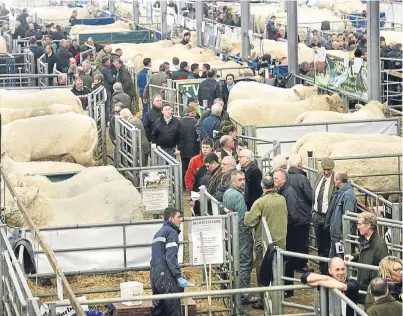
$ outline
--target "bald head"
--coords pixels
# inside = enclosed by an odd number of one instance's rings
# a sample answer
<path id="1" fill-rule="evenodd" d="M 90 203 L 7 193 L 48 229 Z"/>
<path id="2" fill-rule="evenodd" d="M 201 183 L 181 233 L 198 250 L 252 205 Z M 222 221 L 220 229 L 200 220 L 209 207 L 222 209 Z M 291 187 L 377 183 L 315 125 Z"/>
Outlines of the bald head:
<path id="1" fill-rule="evenodd" d="M 329 262 L 329 274 L 335 279 L 340 282 L 344 282 L 346 277 L 346 267 L 344 262 L 341 258 L 337 257 L 333 257 Z"/>
<path id="2" fill-rule="evenodd" d="M 106 45 L 104 48 L 105 52 L 107 52 L 109 55 L 112 51 L 112 47 L 110 45 Z"/>
<path id="3" fill-rule="evenodd" d="M 236 161 L 235 161 L 234 157 L 230 156 L 227 156 L 223 158 L 221 163 L 222 171 L 223 172 L 227 172 L 231 170 L 234 170 L 236 165 Z"/>

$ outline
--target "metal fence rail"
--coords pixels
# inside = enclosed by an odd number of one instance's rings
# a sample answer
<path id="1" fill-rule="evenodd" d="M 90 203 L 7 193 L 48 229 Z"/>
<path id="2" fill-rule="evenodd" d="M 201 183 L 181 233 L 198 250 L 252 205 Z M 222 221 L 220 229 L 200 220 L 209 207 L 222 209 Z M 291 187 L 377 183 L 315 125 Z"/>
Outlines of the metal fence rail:
<path id="1" fill-rule="evenodd" d="M 33 235 L 34 239 L 43 250 L 53 270 L 61 281 L 62 290 L 58 288 L 62 293 L 64 288 L 66 295 L 79 316 L 84 316 L 85 314 L 82 308 L 79 304 L 66 278 L 58 264 L 54 254 L 49 247 L 44 241 L 42 235 L 37 228 L 31 218 L 28 211 L 22 203 L 19 197 L 1 165 L 0 172 L 0 177 L 2 178 L 4 185 L 4 190 L 0 190 L 0 195 L 1 193 L 5 199 L 6 189 L 10 193 L 11 197 L 15 202 L 16 207 L 21 214 L 26 224 L 29 228 Z M 20 288 L 17 277 L 14 271 L 10 270 L 9 275 L 3 275 L 0 281 L 0 292 L 3 302 L 5 297 L 9 297 L 10 301 L 5 300 L 12 305 L 5 305 L 7 315 L 24 315 L 26 307 L 20 313 L 19 310 L 24 301 L 20 300 L 20 304 L 12 300 L 16 297 L 13 288 L 12 290 L 11 283 L 7 284 L 10 277 L 13 284 L 18 288 Z M 16 269 L 19 264 L 14 256 L 5 255 L 3 259 L 7 262 L 9 267 L 12 263 Z M 36 314 L 39 308 L 36 301 L 35 303 L 31 297 L 26 297 L 32 301 L 29 308 L 33 316 L 41 313 Z M 25 296 L 30 294 L 28 286 L 21 280 Z M 2 291 L 6 286 L 9 292 L 13 291 L 14 295 L 10 296 L 5 295 Z M 7 246 L 7 241 L 5 244 L 1 243 L 2 254 L 4 255 L 4 251 Z M 1 257 L 0 263 L 2 267 L 1 271 L 3 271 L 4 262 Z M 16 270 L 20 278 L 23 273 Z M 24 295 L 20 289 L 20 298 L 24 296 Z M 4 240 L 4 236 L 0 238 Z"/>
<path id="2" fill-rule="evenodd" d="M 87 95 L 88 99 L 88 112 L 89 116 L 95 120 L 97 128 L 98 136 L 98 144 L 95 157 L 102 160 L 105 165 L 107 162 L 107 156 L 106 133 L 106 123 L 105 108 L 105 104 L 107 97 L 106 91 L 104 87 L 100 86 L 99 88 Z"/>

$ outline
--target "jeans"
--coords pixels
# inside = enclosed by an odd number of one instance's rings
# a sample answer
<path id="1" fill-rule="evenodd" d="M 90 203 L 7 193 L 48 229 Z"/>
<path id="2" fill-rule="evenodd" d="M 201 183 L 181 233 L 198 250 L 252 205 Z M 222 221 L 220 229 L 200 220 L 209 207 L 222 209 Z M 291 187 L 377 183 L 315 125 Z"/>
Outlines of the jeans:
<path id="1" fill-rule="evenodd" d="M 176 159 L 175 150 L 175 148 L 162 148 L 167 154 L 171 156 L 175 159 Z"/>
<path id="2" fill-rule="evenodd" d="M 330 243 L 331 243 L 329 231 L 325 229 L 325 220 L 326 214 L 320 214 L 314 211 L 313 216 L 313 222 L 316 240 L 318 251 L 318 256 L 325 257 L 329 257 Z M 327 263 L 321 261 L 319 264 L 321 274 L 327 274 Z"/>
<path id="3" fill-rule="evenodd" d="M 241 288 L 250 288 L 250 278 L 252 269 L 253 261 L 253 240 L 251 232 L 248 229 L 240 227 L 239 238 L 239 261 L 240 265 L 239 272 L 240 282 Z M 249 294 L 242 294 L 240 299 L 244 300 L 249 298 Z"/>

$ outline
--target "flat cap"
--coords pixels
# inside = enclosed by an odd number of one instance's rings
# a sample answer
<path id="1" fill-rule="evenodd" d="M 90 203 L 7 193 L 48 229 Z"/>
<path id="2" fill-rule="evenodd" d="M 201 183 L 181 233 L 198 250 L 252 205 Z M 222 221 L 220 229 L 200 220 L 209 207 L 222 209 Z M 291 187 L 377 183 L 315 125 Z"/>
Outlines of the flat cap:
<path id="1" fill-rule="evenodd" d="M 323 158 L 321 161 L 321 165 L 322 169 L 334 169 L 335 164 L 333 160 L 334 159 L 328 158 Z"/>

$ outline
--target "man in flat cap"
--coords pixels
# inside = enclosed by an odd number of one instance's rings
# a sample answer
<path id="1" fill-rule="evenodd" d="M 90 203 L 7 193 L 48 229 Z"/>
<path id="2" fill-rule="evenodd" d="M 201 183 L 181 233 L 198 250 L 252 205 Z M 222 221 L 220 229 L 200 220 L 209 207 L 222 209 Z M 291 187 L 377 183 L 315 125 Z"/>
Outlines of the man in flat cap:
<path id="1" fill-rule="evenodd" d="M 321 161 L 322 172 L 319 172 L 313 189 L 313 222 L 319 256 L 324 257 L 328 257 L 331 243 L 329 231 L 325 229 L 325 221 L 330 201 L 337 188 L 334 184 L 334 161 L 330 158 L 323 158 Z M 327 273 L 327 264 L 323 262 L 319 263 L 320 271 L 323 275 Z"/>

